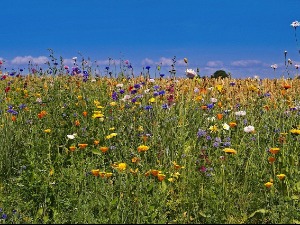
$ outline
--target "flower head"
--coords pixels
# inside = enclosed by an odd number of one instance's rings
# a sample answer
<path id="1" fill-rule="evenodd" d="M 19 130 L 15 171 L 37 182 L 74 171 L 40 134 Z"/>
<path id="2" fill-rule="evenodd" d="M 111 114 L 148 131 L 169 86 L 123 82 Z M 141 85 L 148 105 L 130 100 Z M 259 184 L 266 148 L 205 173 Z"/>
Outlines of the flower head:
<path id="1" fill-rule="evenodd" d="M 237 151 L 231 148 L 226 148 L 223 150 L 225 153 L 232 154 L 237 154 Z"/>
<path id="2" fill-rule="evenodd" d="M 150 149 L 149 148 L 149 147 L 145 145 L 140 145 L 140 147 L 139 145 L 137 149 L 138 151 L 139 152 L 145 152 Z"/>
<path id="3" fill-rule="evenodd" d="M 295 28 L 296 30 L 296 27 L 300 26 L 300 22 L 296 21 L 295 21 L 291 23 L 291 26 Z"/>
<path id="4" fill-rule="evenodd" d="M 281 180 L 282 180 L 287 176 L 284 174 L 278 174 L 277 177 Z"/>

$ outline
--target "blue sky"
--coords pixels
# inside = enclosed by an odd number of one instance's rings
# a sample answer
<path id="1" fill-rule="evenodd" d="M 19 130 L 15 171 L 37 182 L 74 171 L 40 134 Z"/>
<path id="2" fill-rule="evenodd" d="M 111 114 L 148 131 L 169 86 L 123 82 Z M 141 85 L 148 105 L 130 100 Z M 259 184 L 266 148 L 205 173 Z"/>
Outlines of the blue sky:
<path id="1" fill-rule="evenodd" d="M 98 66 L 101 73 L 108 64 L 108 58 L 112 58 L 117 64 L 122 60 L 129 60 L 134 69 L 134 73 L 139 74 L 144 66 L 151 66 L 150 71 L 154 72 L 155 66 L 162 62 L 162 73 L 168 73 L 173 56 L 177 56 L 175 66 L 178 76 L 184 75 L 186 67 L 183 61 L 184 56 L 188 59 L 188 68 L 193 69 L 200 68 L 200 76 L 209 75 L 220 69 L 230 72 L 234 78 L 254 76 L 278 78 L 286 74 L 284 51 L 287 51 L 287 58 L 291 59 L 293 63 L 287 70 L 292 74 L 296 74 L 295 64 L 300 64 L 299 46 L 296 41 L 296 37 L 300 35 L 300 27 L 296 30 L 290 25 L 294 21 L 300 21 L 300 0 L 232 0 L 228 1 L 220 0 L 126 0 L 63 0 L 57 1 L 35 0 L 2 0 L 0 15 L 1 24 L 0 43 L 0 59 L 5 61 L 2 70 L 7 69 L 27 68 L 28 58 L 37 63 L 42 63 L 49 58 L 49 48 L 53 50 L 56 57 L 62 56 L 65 60 L 65 64 L 72 66 L 72 57 L 89 57 L 93 63 Z M 275 71 L 270 66 L 277 63 L 278 67 Z"/>

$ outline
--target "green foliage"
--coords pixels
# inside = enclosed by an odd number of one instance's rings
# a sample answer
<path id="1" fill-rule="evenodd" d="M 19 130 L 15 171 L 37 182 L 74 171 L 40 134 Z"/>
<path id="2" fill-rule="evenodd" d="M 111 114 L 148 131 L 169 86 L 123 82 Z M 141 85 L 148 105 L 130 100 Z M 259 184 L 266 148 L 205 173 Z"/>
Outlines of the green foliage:
<path id="1" fill-rule="evenodd" d="M 211 74 L 211 78 L 217 78 L 215 79 L 219 78 L 224 79 L 224 78 L 228 78 L 229 77 L 229 73 L 228 75 L 224 70 L 217 70 L 212 76 Z"/>

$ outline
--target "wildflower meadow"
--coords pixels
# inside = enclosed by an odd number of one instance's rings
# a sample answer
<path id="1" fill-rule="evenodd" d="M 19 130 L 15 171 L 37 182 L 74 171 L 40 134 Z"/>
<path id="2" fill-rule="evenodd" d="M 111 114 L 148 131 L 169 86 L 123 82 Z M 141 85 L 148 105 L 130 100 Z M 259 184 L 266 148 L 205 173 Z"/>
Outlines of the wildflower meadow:
<path id="1" fill-rule="evenodd" d="M 98 77 L 93 68 L 74 58 L 74 64 L 71 69 L 56 58 L 51 50 L 47 70 L 40 70 L 28 64 L 29 72 L 19 71 L 8 74 L 1 73 L 0 92 L 0 223 L 154 223 L 165 224 L 188 223 L 286 223 L 291 224 L 300 223 L 300 98 L 299 94 L 300 82 L 298 78 L 262 79 L 257 77 L 244 79 L 226 78 L 200 78 L 196 73 L 190 77 L 177 77 L 175 63 L 171 66 L 170 77 L 160 73 L 159 66 L 155 69 L 148 67 L 141 74 L 132 75 L 128 61 L 122 61 L 119 73 L 115 74 L 111 66 L 106 66 L 104 75 Z"/>

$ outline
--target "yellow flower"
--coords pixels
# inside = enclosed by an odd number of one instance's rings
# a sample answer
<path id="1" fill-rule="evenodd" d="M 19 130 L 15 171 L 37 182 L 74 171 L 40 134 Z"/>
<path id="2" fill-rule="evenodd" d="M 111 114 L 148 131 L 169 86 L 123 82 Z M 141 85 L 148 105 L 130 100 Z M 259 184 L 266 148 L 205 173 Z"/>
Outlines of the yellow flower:
<path id="1" fill-rule="evenodd" d="M 274 184 L 272 182 L 268 182 L 264 184 L 265 186 L 265 187 L 269 188 Z"/>
<path id="2" fill-rule="evenodd" d="M 51 129 L 45 129 L 44 132 L 46 133 L 50 133 L 51 131 Z"/>
<path id="3" fill-rule="evenodd" d="M 75 151 L 76 147 L 77 146 L 70 146 L 69 149 L 71 152 Z"/>
<path id="4" fill-rule="evenodd" d="M 220 92 L 222 91 L 223 87 L 223 85 L 216 85 L 216 89 Z"/>
<path id="5" fill-rule="evenodd" d="M 83 97 L 80 95 L 78 96 L 77 97 L 78 100 L 82 100 Z"/>
<path id="6" fill-rule="evenodd" d="M 138 129 L 138 131 L 143 132 L 144 131 L 143 126 L 139 126 Z"/>
<path id="7" fill-rule="evenodd" d="M 185 168 L 183 167 L 185 166 L 182 166 L 178 165 L 174 160 L 173 164 L 175 169 Z"/>
<path id="8" fill-rule="evenodd" d="M 282 180 L 287 176 L 284 174 L 280 174 L 276 176 L 281 180 Z"/>
<path id="9" fill-rule="evenodd" d="M 154 103 L 155 102 L 155 98 L 153 97 L 149 99 L 149 103 Z"/>
<path id="10" fill-rule="evenodd" d="M 130 169 L 130 172 L 134 175 L 136 175 L 139 170 L 138 168 L 134 169 L 136 170 Z"/>
<path id="11" fill-rule="evenodd" d="M 92 116 L 92 118 L 103 118 L 104 116 L 104 114 L 100 113 L 94 113 Z"/>
<path id="12" fill-rule="evenodd" d="M 294 129 L 290 130 L 290 133 L 293 134 L 300 135 L 300 129 Z"/>
<path id="13" fill-rule="evenodd" d="M 137 157 L 133 157 L 131 160 L 132 163 L 137 163 L 141 160 Z"/>
<path id="14" fill-rule="evenodd" d="M 209 130 L 214 133 L 218 131 L 218 127 L 215 125 L 211 126 L 210 125 Z"/>
<path id="15" fill-rule="evenodd" d="M 137 148 L 138 152 L 144 152 L 150 149 L 149 148 L 149 147 L 145 145 L 141 145 Z"/>
<path id="16" fill-rule="evenodd" d="M 269 151 L 273 154 L 277 154 L 278 153 L 280 149 L 278 148 L 270 148 Z"/>
<path id="17" fill-rule="evenodd" d="M 114 128 L 116 127 L 112 127 L 108 129 L 111 131 L 116 129 Z"/>
<path id="18" fill-rule="evenodd" d="M 163 181 L 165 178 L 167 176 L 161 173 L 160 172 L 157 176 L 157 177 L 159 181 Z"/>
<path id="19" fill-rule="evenodd" d="M 116 106 L 118 104 L 115 102 L 110 102 L 110 106 Z"/>
<path id="20" fill-rule="evenodd" d="M 98 169 L 92 169 L 91 172 L 94 176 L 99 176 L 99 174 L 100 170 Z"/>
<path id="21" fill-rule="evenodd" d="M 105 177 L 108 178 L 112 176 L 114 174 L 110 172 L 106 172 L 108 173 L 105 173 Z"/>
<path id="22" fill-rule="evenodd" d="M 231 154 L 237 154 L 237 151 L 233 149 L 229 148 L 225 148 L 223 151 L 226 153 Z"/>
<path id="23" fill-rule="evenodd" d="M 110 139 L 118 135 L 116 134 L 118 133 L 112 133 L 110 134 L 105 137 L 106 139 Z"/>
<path id="24" fill-rule="evenodd" d="M 117 168 L 119 171 L 123 171 L 126 170 L 126 165 L 127 167 L 126 163 L 119 163 Z"/>

